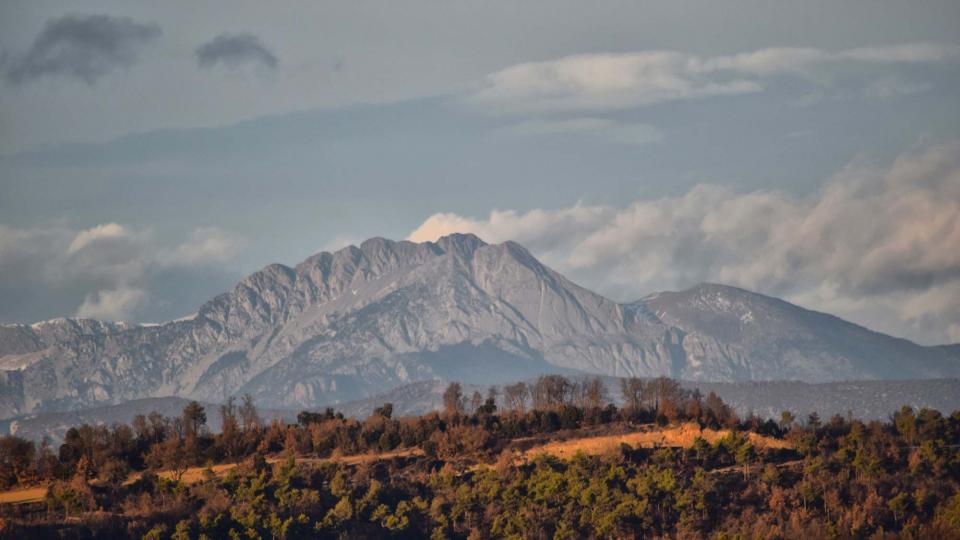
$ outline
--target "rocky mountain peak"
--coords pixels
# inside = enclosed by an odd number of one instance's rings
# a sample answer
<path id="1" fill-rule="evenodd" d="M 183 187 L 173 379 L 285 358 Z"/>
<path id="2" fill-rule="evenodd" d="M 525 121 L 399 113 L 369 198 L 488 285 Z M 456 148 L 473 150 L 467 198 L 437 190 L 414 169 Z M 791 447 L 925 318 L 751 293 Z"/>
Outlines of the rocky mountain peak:
<path id="1" fill-rule="evenodd" d="M 265 406 L 283 408 L 313 407 L 376 395 L 402 384 L 436 378 L 482 384 L 505 382 L 550 372 L 631 376 L 668 376 L 703 381 L 792 379 L 812 382 L 849 379 L 931 378 L 960 375 L 960 347 L 927 348 L 869 331 L 836 318 L 738 288 L 705 283 L 684 291 L 655 294 L 630 304 L 619 304 L 576 285 L 541 263 L 521 245 L 511 242 L 488 244 L 473 234 L 452 234 L 433 242 L 419 243 L 373 238 L 355 246 L 313 255 L 294 267 L 271 264 L 241 281 L 236 287 L 204 304 L 195 318 L 146 327 L 78 320 L 0 327 L 0 418 L 37 411 L 55 411 L 149 397 L 176 396 L 213 402 L 248 392 Z"/>

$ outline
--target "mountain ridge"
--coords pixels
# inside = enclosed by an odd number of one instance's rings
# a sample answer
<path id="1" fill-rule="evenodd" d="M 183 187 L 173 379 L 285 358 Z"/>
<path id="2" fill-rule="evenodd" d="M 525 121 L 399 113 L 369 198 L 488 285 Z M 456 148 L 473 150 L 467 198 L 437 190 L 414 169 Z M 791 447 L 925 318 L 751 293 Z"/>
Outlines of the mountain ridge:
<path id="1" fill-rule="evenodd" d="M 376 238 L 333 252 L 317 253 L 293 267 L 273 263 L 241 280 L 236 286 L 204 303 L 192 318 L 151 325 L 63 319 L 47 323 L 0 326 L 0 419 L 33 412 L 53 412 L 151 397 L 176 396 L 216 403 L 237 393 L 249 393 L 269 407 L 290 408 L 322 405 L 361 399 L 416 380 L 439 378 L 491 384 L 546 372 L 595 373 L 613 376 L 670 376 L 680 379 L 725 381 L 791 379 L 819 382 L 846 379 L 936 378 L 960 375 L 960 347 L 924 347 L 756 293 L 717 284 L 705 284 L 683 291 L 662 293 L 620 304 L 579 286 L 544 265 L 518 243 L 488 244 L 474 235 L 453 234 L 432 242 L 417 243 Z M 896 342 L 893 353 L 882 352 Z"/>

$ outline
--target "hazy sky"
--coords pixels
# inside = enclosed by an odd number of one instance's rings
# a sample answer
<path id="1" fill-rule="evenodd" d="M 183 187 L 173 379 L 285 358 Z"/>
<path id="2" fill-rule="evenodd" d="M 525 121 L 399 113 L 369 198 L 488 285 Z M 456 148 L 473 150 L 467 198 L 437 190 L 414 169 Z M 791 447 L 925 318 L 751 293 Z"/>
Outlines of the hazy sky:
<path id="1" fill-rule="evenodd" d="M 64 315 L 148 321 L 183 317 L 244 274 L 271 262 L 295 263 L 314 253 L 376 236 L 430 240 L 453 231 L 473 231 L 489 241 L 518 240 L 556 269 L 617 301 L 709 280 L 738 285 L 839 315 L 878 330 L 930 344 L 960 342 L 960 3 L 883 1 L 595 2 L 125 2 L 0 2 L 0 322 L 26 322 Z"/>

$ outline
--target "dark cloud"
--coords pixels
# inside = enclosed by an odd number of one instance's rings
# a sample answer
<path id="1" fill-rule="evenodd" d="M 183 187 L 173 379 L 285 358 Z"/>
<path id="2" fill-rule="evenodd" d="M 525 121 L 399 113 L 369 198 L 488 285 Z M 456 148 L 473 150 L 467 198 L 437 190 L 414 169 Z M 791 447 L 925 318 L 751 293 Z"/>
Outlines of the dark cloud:
<path id="1" fill-rule="evenodd" d="M 19 83 L 50 75 L 55 75 L 78 78 L 91 85 L 101 77 L 115 70 L 129 68 L 137 62 L 142 47 L 161 36 L 161 28 L 155 24 L 141 24 L 127 17 L 120 18 L 103 15 L 85 15 L 71 14 L 48 21 L 44 29 L 36 38 L 28 51 L 21 56 L 13 58 L 6 67 L 6 77 L 10 82 Z"/>
<path id="2" fill-rule="evenodd" d="M 280 64 L 278 59 L 255 35 L 247 33 L 239 34 L 222 34 L 199 46 L 195 52 L 199 68 L 207 68 L 221 65 L 230 68 L 235 68 L 250 64 L 258 64 L 274 70 Z"/>

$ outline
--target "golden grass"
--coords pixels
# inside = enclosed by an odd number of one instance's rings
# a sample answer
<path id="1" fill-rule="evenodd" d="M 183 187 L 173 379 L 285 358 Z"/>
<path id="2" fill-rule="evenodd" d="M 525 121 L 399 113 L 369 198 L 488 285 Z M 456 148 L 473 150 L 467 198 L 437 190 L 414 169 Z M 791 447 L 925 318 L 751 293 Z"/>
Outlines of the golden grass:
<path id="1" fill-rule="evenodd" d="M 180 480 L 187 484 L 193 484 L 203 480 L 205 476 L 206 467 L 191 467 L 186 470 Z M 228 471 L 236 467 L 236 464 L 224 464 L 214 465 L 210 467 L 216 476 L 221 477 L 227 474 Z M 156 476 L 172 480 L 175 476 L 172 471 L 159 471 Z M 140 474 L 136 473 L 125 483 L 132 483 L 138 479 Z"/>
<path id="2" fill-rule="evenodd" d="M 324 458 L 296 457 L 296 463 L 314 463 L 337 462 L 349 465 L 354 465 L 399 457 L 419 456 L 424 453 L 418 448 L 409 448 L 380 453 L 370 453 L 336 457 Z M 207 467 L 191 467 L 186 470 L 181 479 L 182 483 L 192 484 L 205 480 Z M 210 467 L 217 477 L 223 477 L 238 465 L 233 463 L 215 465 Z M 287 456 L 279 455 L 267 457 L 267 462 L 271 464 L 284 463 Z M 172 471 L 163 471 L 156 473 L 161 477 L 168 479 L 173 479 L 175 475 Z M 127 480 L 127 484 L 133 483 L 140 477 L 141 473 L 135 473 Z"/>
<path id="3" fill-rule="evenodd" d="M 677 447 L 688 448 L 692 446 L 696 438 L 700 437 L 712 444 L 717 440 L 729 434 L 730 430 L 701 429 L 696 423 L 687 423 L 678 426 L 663 428 L 648 428 L 641 431 L 623 434 L 598 436 L 551 442 L 528 449 L 522 453 L 522 458 L 529 459 L 540 454 L 547 454 L 564 459 L 569 459 L 579 452 L 590 454 L 603 454 L 617 451 L 622 443 L 635 447 Z M 759 449 L 766 448 L 789 448 L 790 446 L 786 441 L 752 433 L 746 433 L 752 444 Z"/>
<path id="4" fill-rule="evenodd" d="M 16 504 L 36 502 L 43 500 L 47 491 L 47 487 L 37 487 L 25 489 L 0 492 L 0 504 Z"/>
<path id="5" fill-rule="evenodd" d="M 418 448 L 406 448 L 383 453 L 370 453 L 339 457 L 323 458 L 296 457 L 297 463 L 313 463 L 338 462 L 348 465 L 355 465 L 400 457 L 420 456 L 424 453 Z M 46 496 L 47 486 L 0 492 L 0 504 L 20 504 L 41 501 Z M 180 481 L 186 484 L 192 484 L 205 480 L 207 467 L 190 467 L 184 473 Z M 214 465 L 210 467 L 217 477 L 223 477 L 238 465 L 232 463 Z M 283 456 L 272 456 L 267 458 L 267 463 L 274 464 L 285 462 L 287 458 Z M 142 476 L 143 472 L 137 472 L 130 475 L 125 484 L 129 485 L 136 481 Z M 158 476 L 169 479 L 173 479 L 175 474 L 171 471 L 159 471 Z"/>

